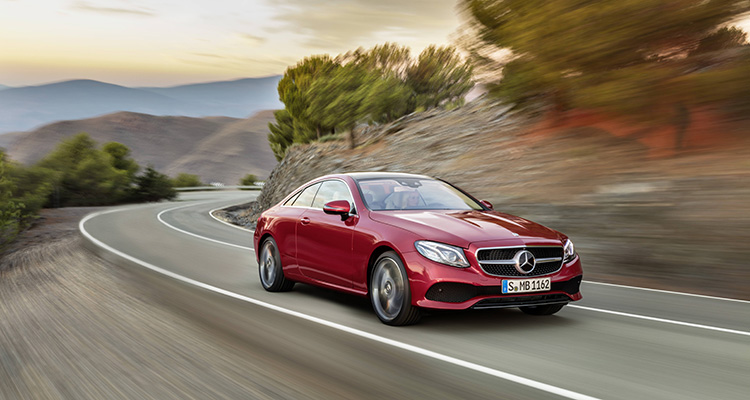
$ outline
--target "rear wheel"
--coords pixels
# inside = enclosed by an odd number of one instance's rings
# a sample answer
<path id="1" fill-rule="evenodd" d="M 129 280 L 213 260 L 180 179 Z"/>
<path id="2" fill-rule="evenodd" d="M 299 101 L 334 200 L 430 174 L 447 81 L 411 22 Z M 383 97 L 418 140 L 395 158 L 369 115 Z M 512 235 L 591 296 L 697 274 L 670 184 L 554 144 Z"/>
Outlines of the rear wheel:
<path id="1" fill-rule="evenodd" d="M 370 299 L 375 313 L 382 322 L 389 325 L 408 325 L 416 323 L 420 319 L 421 310 L 411 304 L 410 286 L 404 265 L 397 254 L 391 250 L 382 254 L 376 261 L 370 279 Z"/>
<path id="2" fill-rule="evenodd" d="M 524 307 L 520 307 L 520 310 L 527 314 L 532 315 L 551 315 L 556 313 L 562 309 L 566 304 L 548 304 L 550 305 L 530 306 Z"/>
<path id="3" fill-rule="evenodd" d="M 273 238 L 269 237 L 262 242 L 259 260 L 259 273 L 261 283 L 265 290 L 272 292 L 279 292 L 291 290 L 295 283 L 284 276 L 277 244 Z"/>

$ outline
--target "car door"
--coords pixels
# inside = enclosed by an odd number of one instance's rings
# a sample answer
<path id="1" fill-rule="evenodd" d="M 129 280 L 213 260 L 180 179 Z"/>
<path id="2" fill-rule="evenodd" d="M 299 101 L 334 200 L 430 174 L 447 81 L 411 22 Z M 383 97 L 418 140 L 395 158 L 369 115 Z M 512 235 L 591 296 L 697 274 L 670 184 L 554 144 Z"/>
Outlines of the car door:
<path id="1" fill-rule="evenodd" d="M 279 248 L 282 264 L 286 267 L 296 270 L 298 264 L 297 255 L 296 231 L 302 214 L 310 208 L 317 192 L 321 185 L 320 183 L 315 183 L 301 190 L 295 195 L 290 197 L 275 213 L 276 218 L 272 221 L 272 225 L 267 228 L 273 231 Z"/>
<path id="2" fill-rule="evenodd" d="M 311 208 L 302 213 L 297 229 L 297 257 L 301 273 L 310 278 L 335 286 L 350 288 L 353 274 L 352 259 L 352 243 L 354 230 L 359 217 L 355 214 L 342 221 L 341 215 L 332 215 L 323 213 L 323 205 L 329 201 L 338 200 L 348 200 L 353 208 L 354 204 L 351 193 L 346 183 L 338 179 L 323 181 L 316 195 Z"/>

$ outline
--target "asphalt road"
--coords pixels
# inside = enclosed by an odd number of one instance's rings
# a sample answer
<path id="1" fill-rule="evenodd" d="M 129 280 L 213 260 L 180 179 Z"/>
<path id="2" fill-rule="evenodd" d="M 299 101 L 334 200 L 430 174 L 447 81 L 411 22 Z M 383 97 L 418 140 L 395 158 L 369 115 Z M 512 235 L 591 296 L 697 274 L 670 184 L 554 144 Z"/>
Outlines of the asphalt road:
<path id="1" fill-rule="evenodd" d="M 267 293 L 260 286 L 252 243 L 252 233 L 212 219 L 209 210 L 252 200 L 257 192 L 224 192 L 182 193 L 180 202 L 125 207 L 87 217 L 81 224 L 83 232 L 107 251 L 137 263 L 208 290 L 217 291 L 235 304 L 241 301 L 241 312 L 257 325 L 247 330 L 262 331 L 263 339 L 247 344 L 265 347 L 275 367 L 294 376 L 306 371 L 315 372 L 316 383 L 350 397 L 421 398 L 486 398 L 719 399 L 747 399 L 750 394 L 750 302 L 583 282 L 584 299 L 549 317 L 528 316 L 515 309 L 428 314 L 417 326 L 394 328 L 381 324 L 370 308 L 368 300 L 298 284 L 290 293 Z M 215 323 L 231 323 L 232 315 L 222 316 L 223 308 L 219 302 L 210 312 Z"/>

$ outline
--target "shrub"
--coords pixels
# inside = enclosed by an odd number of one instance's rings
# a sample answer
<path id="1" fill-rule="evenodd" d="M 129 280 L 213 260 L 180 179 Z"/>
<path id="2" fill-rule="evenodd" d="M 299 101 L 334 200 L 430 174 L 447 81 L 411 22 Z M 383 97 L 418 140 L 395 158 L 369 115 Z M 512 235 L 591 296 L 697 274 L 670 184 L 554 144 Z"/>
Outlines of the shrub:
<path id="1" fill-rule="evenodd" d="M 174 187 L 195 187 L 204 186 L 200 179 L 197 175 L 184 173 L 180 173 L 173 180 L 172 178 L 172 183 Z"/>
<path id="2" fill-rule="evenodd" d="M 176 198 L 177 194 L 169 177 L 161 173 L 149 166 L 142 175 L 135 177 L 135 186 L 131 191 L 130 200 L 140 202 L 154 202 L 164 200 L 172 200 Z"/>
<path id="3" fill-rule="evenodd" d="M 254 185 L 257 180 L 257 177 L 253 174 L 248 174 L 240 180 L 240 185 L 246 186 L 250 186 Z"/>

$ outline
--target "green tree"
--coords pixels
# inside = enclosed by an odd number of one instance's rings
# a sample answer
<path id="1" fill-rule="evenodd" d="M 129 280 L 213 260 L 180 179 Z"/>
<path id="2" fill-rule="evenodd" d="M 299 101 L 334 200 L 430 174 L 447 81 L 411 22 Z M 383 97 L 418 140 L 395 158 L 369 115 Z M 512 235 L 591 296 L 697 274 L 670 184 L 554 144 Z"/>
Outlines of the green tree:
<path id="1" fill-rule="evenodd" d="M 409 48 L 405 46 L 401 46 L 395 43 L 386 43 L 382 45 L 376 45 L 372 49 L 366 50 L 359 48 L 336 57 L 336 62 L 342 65 L 355 64 L 376 75 L 390 75 L 404 81 L 406 78 L 407 69 L 411 66 L 412 62 Z"/>
<path id="2" fill-rule="evenodd" d="M 295 136 L 294 133 L 295 129 L 294 124 L 294 119 L 286 109 L 282 109 L 274 112 L 276 122 L 269 123 L 269 128 L 270 132 L 268 138 L 270 146 L 277 160 L 280 161 L 284 158 L 287 148 L 293 144 Z"/>
<path id="3" fill-rule="evenodd" d="M 734 30 L 723 31 L 718 29 L 748 9 L 747 3 L 740 0 L 604 0 L 593 2 L 574 0 L 543 1 L 539 0 L 461 0 L 474 33 L 465 46 L 474 56 L 483 73 L 490 76 L 491 92 L 520 107 L 535 104 L 552 104 L 556 110 L 563 111 L 573 108 L 588 108 L 621 115 L 636 115 L 652 121 L 673 120 L 687 105 L 699 103 L 704 96 L 696 82 L 707 79 L 696 67 L 698 60 L 688 56 L 698 49 L 724 48 L 727 44 L 738 45 L 740 35 Z M 733 101 L 729 92 L 724 96 L 710 89 L 711 95 Z M 749 87 L 749 81 L 736 81 L 734 85 Z M 497 65 L 504 66 L 501 76 Z M 499 62 L 497 54 L 506 54 Z"/>
<path id="4" fill-rule="evenodd" d="M 199 176 L 193 174 L 183 173 L 179 173 L 172 181 L 172 185 L 177 188 L 182 187 L 195 187 L 204 186 L 203 182 L 200 180 Z"/>
<path id="5" fill-rule="evenodd" d="M 142 175 L 135 177 L 135 187 L 131 189 L 131 200 L 141 202 L 154 202 L 164 200 L 172 200 L 177 197 L 177 193 L 173 186 L 171 181 L 168 176 L 156 171 L 153 167 L 148 166 Z"/>
<path id="6" fill-rule="evenodd" d="M 19 232 L 27 227 L 37 218 L 39 211 L 47 201 L 52 189 L 53 171 L 36 166 L 30 167 L 25 167 L 9 159 L 5 153 L 0 148 L 0 247 L 12 240 Z"/>
<path id="7" fill-rule="evenodd" d="M 111 165 L 118 171 L 122 171 L 132 180 L 138 171 L 139 166 L 135 160 L 131 157 L 131 150 L 126 145 L 116 142 L 108 142 L 102 147 L 102 151 L 110 156 Z"/>
<path id="8" fill-rule="evenodd" d="M 309 109 L 318 116 L 323 123 L 334 128 L 334 132 L 349 132 L 350 146 L 354 142 L 352 131 L 357 122 L 363 120 L 367 106 L 364 101 L 368 98 L 369 87 L 374 78 L 356 64 L 349 64 L 338 68 L 325 78 L 319 79 L 310 87 L 309 92 L 311 100 Z"/>
<path id="9" fill-rule="evenodd" d="M 425 50 L 416 61 L 411 59 L 409 49 L 394 43 L 386 43 L 367 50 L 361 48 L 341 55 L 333 59 L 327 56 L 316 56 L 305 58 L 293 67 L 288 68 L 278 86 L 280 99 L 285 105 L 285 109 L 275 113 L 275 123 L 270 123 L 269 143 L 277 159 L 281 160 L 292 143 L 307 143 L 329 134 L 348 133 L 350 147 L 355 145 L 354 129 L 358 124 L 390 122 L 414 111 L 417 106 L 424 108 L 459 105 L 464 95 L 472 86 L 471 78 L 472 70 L 468 63 L 462 60 L 454 48 L 432 46 Z"/>
<path id="10" fill-rule="evenodd" d="M 13 196 L 18 202 L 24 205 L 22 213 L 22 225 L 25 226 L 32 222 L 44 205 L 48 203 L 51 192 L 52 194 L 54 178 L 54 171 L 36 166 L 27 167 L 10 161 L 6 163 L 5 169 L 7 176 L 12 182 L 14 187 Z"/>
<path id="11" fill-rule="evenodd" d="M 359 49 L 336 58 L 343 64 L 354 64 L 368 76 L 362 79 L 366 81 L 366 88 L 358 94 L 360 106 L 358 112 L 359 122 L 376 123 L 383 123 L 390 122 L 414 111 L 415 107 L 414 94 L 412 89 L 407 83 L 409 70 L 413 64 L 408 47 L 398 45 L 394 43 L 386 43 L 367 50 Z"/>
<path id="12" fill-rule="evenodd" d="M 278 85 L 278 91 L 280 99 L 285 105 L 286 109 L 295 121 L 294 128 L 295 142 L 305 143 L 319 138 L 323 135 L 333 132 L 333 127 L 323 123 L 319 116 L 310 110 L 310 103 L 312 99 L 309 93 L 309 89 L 317 79 L 321 79 L 331 73 L 338 65 L 328 55 L 307 57 L 294 66 L 287 69 Z"/>
<path id="13" fill-rule="evenodd" d="M 390 76 L 386 75 L 377 79 L 372 79 L 368 84 L 368 88 L 361 113 L 365 118 L 367 123 L 387 123 L 395 120 L 414 111 L 415 109 L 415 99 L 414 94 L 410 86 L 394 76 Z"/>
<path id="14" fill-rule="evenodd" d="M 464 96 L 473 86 L 471 65 L 460 57 L 455 48 L 451 47 L 439 47 L 432 45 L 425 49 L 414 64 L 407 69 L 407 77 L 406 82 L 414 92 L 416 107 L 426 108 L 433 108 L 441 105 L 461 102 Z"/>
<path id="15" fill-rule="evenodd" d="M 4 152 L 0 151 L 0 249 L 16 238 L 21 228 L 21 219 L 24 205 L 17 200 L 14 196 L 14 192 L 16 188 L 8 173 L 8 162 Z"/>
<path id="16" fill-rule="evenodd" d="M 38 163 L 39 167 L 54 171 L 52 181 L 53 188 L 50 201 L 53 206 L 83 206 L 113 204 L 124 200 L 131 182 L 127 172 L 116 169 L 109 154 L 97 149 L 94 141 L 85 133 L 81 133 L 65 141 Z"/>

